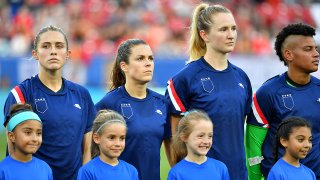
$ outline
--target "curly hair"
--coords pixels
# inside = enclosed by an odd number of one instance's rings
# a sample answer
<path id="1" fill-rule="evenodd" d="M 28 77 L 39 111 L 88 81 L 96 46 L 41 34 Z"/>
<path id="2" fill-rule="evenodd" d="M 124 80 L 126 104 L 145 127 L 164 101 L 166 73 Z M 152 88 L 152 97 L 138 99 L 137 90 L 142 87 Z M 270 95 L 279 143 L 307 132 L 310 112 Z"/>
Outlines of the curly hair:
<path id="1" fill-rule="evenodd" d="M 312 27 L 308 25 L 300 23 L 295 23 L 297 24 L 290 24 L 285 27 L 280 31 L 276 37 L 275 45 L 274 48 L 276 52 L 276 53 L 279 57 L 280 61 L 283 61 L 285 66 L 287 66 L 287 64 L 282 54 L 282 46 L 287 37 L 291 35 L 300 35 L 313 37 L 315 34 L 315 29 Z"/>

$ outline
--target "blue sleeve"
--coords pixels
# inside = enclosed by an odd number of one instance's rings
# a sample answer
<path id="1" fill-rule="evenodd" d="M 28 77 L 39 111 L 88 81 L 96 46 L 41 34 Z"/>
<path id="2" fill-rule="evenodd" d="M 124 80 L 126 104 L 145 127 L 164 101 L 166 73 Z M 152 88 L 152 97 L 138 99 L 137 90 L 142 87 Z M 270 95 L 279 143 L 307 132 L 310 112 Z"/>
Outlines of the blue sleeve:
<path id="1" fill-rule="evenodd" d="M 271 94 L 268 89 L 261 89 L 261 88 L 254 94 L 253 98 L 252 111 L 249 115 L 247 121 L 247 123 L 258 126 L 263 127 L 268 127 L 269 123 L 270 119 L 271 121 L 274 113 L 273 103 L 274 104 Z"/>
<path id="2" fill-rule="evenodd" d="M 178 179 L 175 174 L 174 171 L 170 170 L 168 175 L 167 180 L 178 180 Z"/>
<path id="3" fill-rule="evenodd" d="M 105 103 L 105 98 L 102 98 L 100 101 L 95 104 L 95 108 L 97 112 L 100 110 L 107 109 L 108 107 L 107 108 L 105 104 L 104 101 Z"/>
<path id="4" fill-rule="evenodd" d="M 88 108 L 87 108 L 88 110 L 87 115 L 88 113 L 87 119 L 87 123 L 85 133 L 90 132 L 92 128 L 92 125 L 96 115 L 96 110 L 94 104 L 90 95 L 88 91 L 89 90 L 86 90 L 87 98 L 86 96 L 87 100 L 88 104 L 87 103 Z"/>
<path id="5" fill-rule="evenodd" d="M 271 170 L 268 175 L 267 180 L 285 180 L 281 175 L 276 173 L 276 172 Z"/>
<path id="6" fill-rule="evenodd" d="M 79 169 L 78 173 L 77 180 L 94 180 L 90 172 L 91 171 L 88 171 L 84 168 L 83 167 Z"/>
<path id="7" fill-rule="evenodd" d="M 180 114 L 186 112 L 189 108 L 190 104 L 189 95 L 189 90 L 190 88 L 185 78 L 184 78 L 180 76 L 176 76 L 168 81 L 167 88 L 165 94 L 166 98 L 169 100 L 170 104 L 170 109 L 171 113 L 176 114 Z"/>
<path id="8" fill-rule="evenodd" d="M 172 137 L 171 126 L 170 112 L 169 105 L 167 105 L 167 111 L 166 122 L 164 126 L 164 139 L 170 139 Z"/>
<path id="9" fill-rule="evenodd" d="M 250 80 L 246 74 L 245 73 L 245 78 L 247 83 L 248 97 L 246 105 L 246 109 L 245 114 L 248 115 L 251 113 L 252 105 L 252 88 Z"/>
<path id="10" fill-rule="evenodd" d="M 10 108 L 13 104 L 22 103 L 28 102 L 27 95 L 26 97 L 25 89 L 20 85 L 17 86 L 11 90 L 7 97 L 4 107 L 3 111 L 4 115 L 3 126 L 7 119 L 8 120 L 10 118 L 9 113 L 10 115 Z M 16 98 L 13 93 L 13 92 L 18 92 L 14 89 L 17 88 L 21 91 L 20 97 L 17 93 L 16 94 Z"/>
<path id="11" fill-rule="evenodd" d="M 230 178 L 227 167 L 226 166 L 225 164 L 224 167 L 222 174 L 223 172 L 222 177 L 222 179 L 225 180 L 230 180 Z"/>

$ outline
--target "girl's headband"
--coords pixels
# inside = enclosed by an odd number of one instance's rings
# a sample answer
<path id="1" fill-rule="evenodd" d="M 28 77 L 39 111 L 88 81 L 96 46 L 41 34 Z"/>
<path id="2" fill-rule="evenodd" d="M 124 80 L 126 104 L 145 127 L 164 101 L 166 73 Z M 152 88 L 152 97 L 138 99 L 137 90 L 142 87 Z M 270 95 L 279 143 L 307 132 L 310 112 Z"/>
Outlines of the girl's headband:
<path id="1" fill-rule="evenodd" d="M 41 124 L 41 120 L 37 114 L 31 111 L 26 111 L 19 113 L 15 115 L 11 118 L 10 119 L 8 123 L 7 128 L 9 132 L 12 132 L 15 127 L 19 124 L 27 120 L 36 120 L 40 122 Z"/>
<path id="2" fill-rule="evenodd" d="M 125 125 L 126 125 L 126 122 L 123 120 L 118 119 L 115 119 L 107 121 L 100 126 L 97 130 L 96 133 L 100 133 L 98 132 L 106 125 L 110 123 L 115 123 L 116 122 L 121 123 Z"/>

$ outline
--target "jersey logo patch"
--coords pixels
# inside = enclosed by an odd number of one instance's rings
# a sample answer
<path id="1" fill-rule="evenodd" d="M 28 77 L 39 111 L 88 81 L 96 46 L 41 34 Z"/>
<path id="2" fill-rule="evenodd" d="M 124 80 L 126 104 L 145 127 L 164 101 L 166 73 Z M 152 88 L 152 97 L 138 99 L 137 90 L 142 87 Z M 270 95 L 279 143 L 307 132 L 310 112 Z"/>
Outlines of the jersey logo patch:
<path id="1" fill-rule="evenodd" d="M 77 109 L 81 109 L 81 106 L 80 105 L 76 103 L 75 105 L 74 103 L 74 107 L 79 108 Z"/>
<path id="2" fill-rule="evenodd" d="M 201 78 L 202 88 L 203 86 L 204 91 L 209 92 L 207 93 L 211 93 L 211 92 L 214 88 L 214 86 L 212 82 L 210 77 L 206 77 L 208 78 Z"/>
<path id="3" fill-rule="evenodd" d="M 318 98 L 317 101 L 318 102 L 320 103 L 320 98 Z"/>
<path id="4" fill-rule="evenodd" d="M 162 115 L 162 111 L 158 109 L 155 111 L 155 112 L 161 115 Z"/>
<path id="5" fill-rule="evenodd" d="M 282 99 L 284 104 L 284 107 L 290 110 L 292 110 L 292 109 L 294 106 L 294 102 L 291 94 L 284 94 L 286 95 L 282 95 Z"/>
<path id="6" fill-rule="evenodd" d="M 36 109 L 38 112 L 43 114 L 44 113 L 45 113 L 48 108 L 47 105 L 45 98 L 38 98 L 40 99 L 35 99 L 35 103 Z"/>
<path id="7" fill-rule="evenodd" d="M 239 86 L 244 89 L 244 87 L 242 83 L 238 83 Z"/>
<path id="8" fill-rule="evenodd" d="M 132 109 L 130 104 L 121 104 L 122 115 L 126 118 L 129 119 L 132 117 L 133 113 Z"/>

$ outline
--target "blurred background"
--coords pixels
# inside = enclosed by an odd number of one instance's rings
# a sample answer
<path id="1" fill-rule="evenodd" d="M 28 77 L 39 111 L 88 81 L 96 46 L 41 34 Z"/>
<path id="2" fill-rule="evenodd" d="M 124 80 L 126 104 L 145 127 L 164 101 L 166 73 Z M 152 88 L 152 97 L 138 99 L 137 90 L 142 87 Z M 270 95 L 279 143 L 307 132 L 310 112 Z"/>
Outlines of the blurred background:
<path id="1" fill-rule="evenodd" d="M 37 73 L 38 65 L 36 61 L 30 57 L 35 34 L 42 27 L 48 25 L 55 25 L 61 27 L 68 36 L 71 52 L 71 59 L 64 69 L 64 76 L 70 80 L 86 86 L 89 90 L 94 101 L 99 101 L 107 91 L 108 78 L 110 73 L 110 67 L 113 62 L 117 46 L 124 40 L 130 38 L 142 38 L 152 47 L 155 57 L 155 68 L 154 77 L 149 87 L 163 93 L 168 79 L 181 69 L 188 58 L 188 43 L 190 20 L 193 8 L 202 1 L 196 0 L 0 0 L 0 105 L 1 109 L 0 118 L 2 123 L 3 117 L 2 108 L 8 93 L 14 85 Z M 205 2 L 223 4 L 233 12 L 238 28 L 238 38 L 236 48 L 230 55 L 229 60 L 243 69 L 248 75 L 255 91 L 266 80 L 286 70 L 284 66 L 275 55 L 273 48 L 274 38 L 281 28 L 289 23 L 302 22 L 317 28 L 316 42 L 320 45 L 320 0 L 214 0 Z M 315 76 L 320 77 L 318 71 Z"/>

